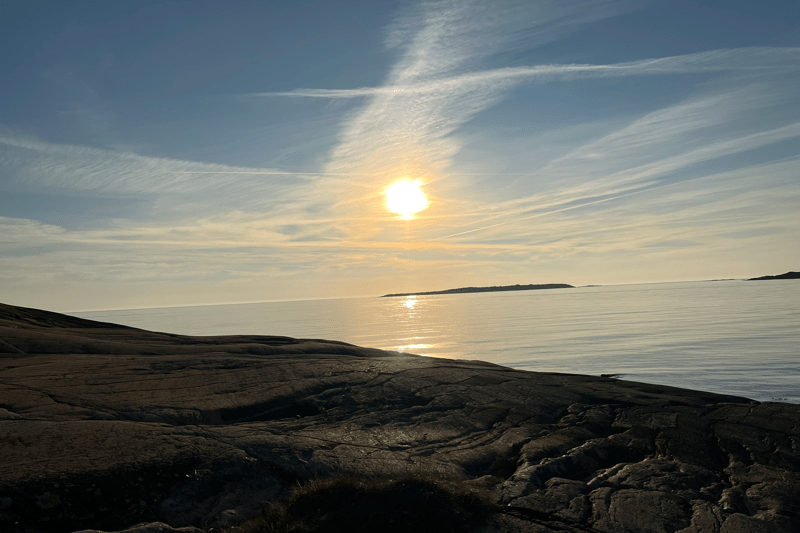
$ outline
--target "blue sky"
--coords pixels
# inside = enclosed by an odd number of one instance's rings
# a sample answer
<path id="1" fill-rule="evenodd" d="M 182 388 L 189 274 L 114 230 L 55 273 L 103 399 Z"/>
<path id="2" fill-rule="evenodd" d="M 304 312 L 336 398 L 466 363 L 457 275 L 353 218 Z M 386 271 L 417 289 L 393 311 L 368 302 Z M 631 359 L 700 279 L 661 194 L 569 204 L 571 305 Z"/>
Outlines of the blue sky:
<path id="1" fill-rule="evenodd" d="M 359 1 L 253 2 L 56 2 L 7 0 L 0 4 L 0 229 L 0 302 L 65 311 L 369 295 L 474 285 L 563 282 L 578 285 L 735 278 L 797 270 L 800 265 L 800 10 L 797 0 L 745 1 L 513 1 L 363 2 Z M 422 182 L 429 207 L 407 220 L 386 210 L 385 189 L 403 178 Z"/>

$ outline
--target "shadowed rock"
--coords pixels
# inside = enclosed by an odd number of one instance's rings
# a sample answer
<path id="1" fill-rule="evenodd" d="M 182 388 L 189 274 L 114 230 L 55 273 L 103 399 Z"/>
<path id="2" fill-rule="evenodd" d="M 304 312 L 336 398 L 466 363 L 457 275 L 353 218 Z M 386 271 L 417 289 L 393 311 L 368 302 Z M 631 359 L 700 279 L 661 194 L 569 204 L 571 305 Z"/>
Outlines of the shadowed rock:
<path id="1" fill-rule="evenodd" d="M 735 532 L 800 530 L 800 407 L 599 377 L 520 371 L 478 361 L 443 360 L 357 347 L 340 342 L 261 336 L 187 337 L 89 321 L 47 312 L 0 304 L 0 531 L 68 532 L 85 529 L 112 531 L 149 523 L 143 531 L 170 531 L 170 527 L 231 525 L 260 514 L 269 502 L 285 497 L 295 482 L 333 475 L 388 477 L 404 474 L 431 474 L 491 488 L 502 510 L 474 531 Z"/>

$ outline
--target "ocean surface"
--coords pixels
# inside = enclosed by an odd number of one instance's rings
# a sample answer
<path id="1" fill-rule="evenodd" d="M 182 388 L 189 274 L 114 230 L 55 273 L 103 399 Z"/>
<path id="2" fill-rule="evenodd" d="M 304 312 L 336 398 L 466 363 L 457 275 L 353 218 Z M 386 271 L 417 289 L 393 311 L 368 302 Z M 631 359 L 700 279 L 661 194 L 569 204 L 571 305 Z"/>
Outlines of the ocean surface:
<path id="1" fill-rule="evenodd" d="M 622 379 L 737 395 L 759 400 L 800 403 L 800 280 L 752 281 L 739 280 L 606 286 L 527 291 L 378 298 L 352 298 L 71 313 L 80 317 L 160 331 L 190 335 L 220 335 L 253 334 L 340 340 L 358 345 L 438 357 L 482 360 L 525 370 L 586 374 L 620 374 Z"/>

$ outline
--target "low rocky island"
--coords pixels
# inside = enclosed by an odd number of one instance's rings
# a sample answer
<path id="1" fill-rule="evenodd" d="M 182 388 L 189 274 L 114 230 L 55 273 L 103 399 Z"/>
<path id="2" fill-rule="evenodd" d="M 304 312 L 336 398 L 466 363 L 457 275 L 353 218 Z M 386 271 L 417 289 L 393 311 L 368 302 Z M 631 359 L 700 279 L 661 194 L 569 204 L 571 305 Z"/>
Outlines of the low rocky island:
<path id="1" fill-rule="evenodd" d="M 382 298 L 427 295 L 454 294 L 472 293 L 493 292 L 518 291 L 567 288 L 575 288 L 571 285 L 567 284 L 533 284 L 523 285 L 515 284 L 517 285 L 478 287 L 467 287 L 435 291 L 387 294 L 380 297 L 384 297 Z"/>
<path id="2" fill-rule="evenodd" d="M 753 278 L 748 279 L 748 281 L 767 280 L 775 280 L 796 279 L 800 279 L 800 272 L 789 271 L 783 274 L 777 275 L 770 275 Z"/>
<path id="3" fill-rule="evenodd" d="M 297 491 L 295 487 L 344 478 L 370 480 L 371 493 L 349 499 L 367 523 L 383 504 L 371 502 L 372 510 L 355 506 L 400 479 L 437 479 L 489 500 L 486 512 L 470 520 L 454 520 L 447 530 L 481 532 L 800 532 L 800 407 L 594 376 L 528 372 L 478 361 L 446 360 L 358 347 L 340 342 L 268 336 L 188 337 L 90 321 L 44 311 L 0 305 L 0 532 L 21 533 L 124 530 L 167 533 L 227 528 L 256 517 Z M 415 511 L 393 502 L 382 531 L 402 531 L 402 525 Z M 409 481 L 403 487 L 429 487 Z"/>

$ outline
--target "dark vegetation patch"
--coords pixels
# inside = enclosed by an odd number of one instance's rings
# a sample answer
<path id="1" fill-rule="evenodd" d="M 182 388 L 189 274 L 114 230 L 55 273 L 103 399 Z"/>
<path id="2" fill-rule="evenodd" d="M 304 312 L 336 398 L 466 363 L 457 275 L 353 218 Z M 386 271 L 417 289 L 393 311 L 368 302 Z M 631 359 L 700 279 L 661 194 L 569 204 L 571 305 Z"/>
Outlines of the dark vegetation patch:
<path id="1" fill-rule="evenodd" d="M 362 532 L 401 533 L 452 533 L 469 531 L 499 509 L 492 501 L 489 489 L 467 486 L 461 482 L 411 474 L 389 479 L 342 476 L 323 479 L 315 479 L 296 485 L 290 496 L 282 501 L 272 503 L 260 518 L 230 529 L 227 533 L 334 533 L 338 532 L 357 533 Z"/>

